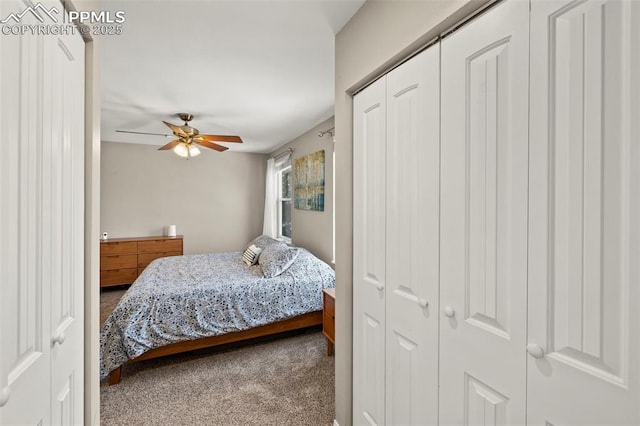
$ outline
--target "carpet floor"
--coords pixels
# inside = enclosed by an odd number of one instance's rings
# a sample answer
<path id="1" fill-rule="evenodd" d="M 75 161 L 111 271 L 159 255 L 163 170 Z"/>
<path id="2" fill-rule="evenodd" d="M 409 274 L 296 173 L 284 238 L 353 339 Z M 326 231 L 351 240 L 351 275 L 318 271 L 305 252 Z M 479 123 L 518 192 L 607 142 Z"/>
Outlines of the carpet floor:
<path id="1" fill-rule="evenodd" d="M 124 367 L 121 384 L 109 387 L 104 380 L 101 384 L 101 425 L 331 425 L 334 417 L 334 357 L 326 356 L 326 341 L 319 329 L 311 329 L 304 332 L 292 333 L 277 339 L 264 339 L 247 344 L 203 350 L 135 363 Z M 119 295 L 111 291 L 103 292 L 106 296 L 101 295 L 101 310 L 121 296 L 122 290 Z"/>

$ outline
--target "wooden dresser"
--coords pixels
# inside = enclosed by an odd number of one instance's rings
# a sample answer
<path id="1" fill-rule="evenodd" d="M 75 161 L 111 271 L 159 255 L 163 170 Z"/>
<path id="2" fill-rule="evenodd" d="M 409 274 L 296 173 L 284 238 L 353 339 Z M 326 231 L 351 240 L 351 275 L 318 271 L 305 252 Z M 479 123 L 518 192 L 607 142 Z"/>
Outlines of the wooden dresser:
<path id="1" fill-rule="evenodd" d="M 100 287 L 114 286 L 133 283 L 138 276 L 151 261 L 158 258 L 183 254 L 183 236 L 169 237 L 158 236 L 156 237 L 124 238 L 116 238 L 101 241 L 100 248 Z"/>

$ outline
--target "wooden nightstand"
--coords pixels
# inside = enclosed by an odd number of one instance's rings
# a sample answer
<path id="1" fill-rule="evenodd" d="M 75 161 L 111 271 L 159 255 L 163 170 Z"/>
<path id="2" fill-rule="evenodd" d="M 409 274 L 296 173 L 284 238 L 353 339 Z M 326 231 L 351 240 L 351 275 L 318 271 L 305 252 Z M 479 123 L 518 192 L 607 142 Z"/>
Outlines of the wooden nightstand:
<path id="1" fill-rule="evenodd" d="M 323 333 L 327 339 L 327 355 L 331 356 L 333 353 L 333 349 L 335 342 L 335 288 L 330 288 L 323 290 Z"/>

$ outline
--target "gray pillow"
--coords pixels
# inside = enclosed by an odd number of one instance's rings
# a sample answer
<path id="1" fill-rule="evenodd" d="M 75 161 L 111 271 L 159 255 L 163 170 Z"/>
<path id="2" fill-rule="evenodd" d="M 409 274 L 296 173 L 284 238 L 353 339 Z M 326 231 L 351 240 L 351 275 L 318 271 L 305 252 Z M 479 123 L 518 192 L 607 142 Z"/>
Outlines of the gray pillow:
<path id="1" fill-rule="evenodd" d="M 251 245 L 255 245 L 257 247 L 261 249 L 263 249 L 267 246 L 273 244 L 284 244 L 284 243 L 271 237 L 264 235 L 262 235 L 257 237 L 247 244 L 247 245 L 243 251 L 246 251 Z"/>
<path id="2" fill-rule="evenodd" d="M 261 265 L 264 277 L 269 278 L 275 277 L 281 274 L 289 268 L 293 264 L 299 253 L 299 249 L 294 247 L 290 247 L 283 243 L 281 244 L 271 244 L 266 246 L 261 253 L 258 259 L 258 263 Z"/>

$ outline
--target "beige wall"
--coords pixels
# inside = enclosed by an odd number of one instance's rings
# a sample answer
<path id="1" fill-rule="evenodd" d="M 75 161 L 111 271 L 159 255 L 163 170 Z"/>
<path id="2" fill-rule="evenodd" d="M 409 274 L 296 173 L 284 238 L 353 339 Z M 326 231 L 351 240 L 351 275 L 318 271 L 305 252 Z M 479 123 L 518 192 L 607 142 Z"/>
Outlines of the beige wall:
<path id="1" fill-rule="evenodd" d="M 267 155 L 229 152 L 220 153 L 210 150 L 191 160 L 182 160 L 172 152 L 159 152 L 156 146 L 103 142 L 101 162 L 101 231 L 109 232 L 109 237 L 125 237 L 163 235 L 165 227 L 170 224 L 176 224 L 178 233 L 184 236 L 184 253 L 198 253 L 242 250 L 245 244 L 262 232 L 266 162 Z"/>
<path id="2" fill-rule="evenodd" d="M 324 212 L 292 209 L 292 244 L 305 248 L 327 263 L 333 262 L 333 140 L 328 133 L 323 138 L 318 137 L 318 132 L 334 127 L 334 121 L 332 117 L 285 145 L 274 151 L 271 155 L 279 153 L 288 148 L 293 148 L 292 163 L 295 159 L 320 150 L 325 150 L 325 207 Z"/>
<path id="3" fill-rule="evenodd" d="M 335 85 L 336 168 L 336 325 L 336 419 L 340 426 L 351 425 L 352 373 L 352 231 L 352 139 L 353 125 L 351 93 L 401 61 L 421 46 L 434 39 L 442 32 L 487 2 L 486 0 L 418 0 L 414 1 L 378 0 L 368 0 L 340 32 L 336 36 Z"/>

